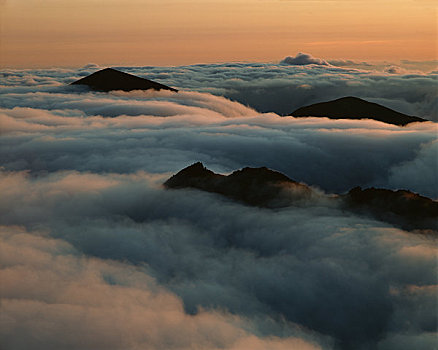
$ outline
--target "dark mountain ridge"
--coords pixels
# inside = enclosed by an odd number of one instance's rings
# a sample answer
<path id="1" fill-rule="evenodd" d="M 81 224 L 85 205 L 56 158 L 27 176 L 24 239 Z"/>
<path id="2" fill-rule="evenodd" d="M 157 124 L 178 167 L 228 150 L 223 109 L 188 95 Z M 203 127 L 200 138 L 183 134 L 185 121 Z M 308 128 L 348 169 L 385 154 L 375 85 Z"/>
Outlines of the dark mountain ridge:
<path id="1" fill-rule="evenodd" d="M 363 190 L 359 187 L 354 187 L 343 197 L 346 208 L 357 213 L 371 214 L 376 218 L 380 220 L 385 221 L 408 230 L 419 229 L 429 229 L 438 230 L 438 202 L 434 201 L 430 199 L 407 190 L 399 190 L 395 191 L 386 189 L 368 188 Z"/>
<path id="2" fill-rule="evenodd" d="M 203 164 L 198 162 L 182 170 L 163 183 L 165 187 L 171 189 L 191 188 L 220 194 L 228 198 L 248 205 L 269 208 L 279 208 L 297 205 L 312 205 L 311 199 L 318 197 L 314 190 L 307 185 L 294 181 L 283 174 L 264 167 L 260 168 L 245 168 L 234 172 L 228 176 L 217 174 L 205 168 Z M 394 190 L 370 188 L 363 190 L 359 187 L 355 187 L 346 194 L 338 195 L 331 199 L 337 203 L 341 209 L 361 215 L 369 216 L 407 230 L 427 230 L 438 231 L 438 203 L 428 198 L 406 190 L 392 191 Z"/>
<path id="3" fill-rule="evenodd" d="M 107 69 L 100 70 L 70 84 L 73 85 L 84 85 L 93 90 L 106 92 L 116 90 L 128 91 L 137 90 L 147 90 L 151 89 L 158 90 L 167 90 L 177 92 L 178 90 L 150 80 L 142 78 L 110 68 L 105 68 Z"/>
<path id="4" fill-rule="evenodd" d="M 164 183 L 164 186 L 168 188 L 194 188 L 209 192 L 217 193 L 252 206 L 269 207 L 281 207 L 292 205 L 300 200 L 308 198 L 312 192 L 309 187 L 292 180 L 283 174 L 269 169 L 265 167 L 259 168 L 246 168 L 234 172 L 228 176 L 217 174 L 205 168 L 202 163 L 198 162 L 182 170 Z M 291 188 L 294 188 L 293 195 L 286 195 L 286 191 Z"/>
<path id="5" fill-rule="evenodd" d="M 349 96 L 326 102 L 322 102 L 299 108 L 290 114 L 290 116 L 297 117 L 326 117 L 332 119 L 371 119 L 383 122 L 400 126 L 404 126 L 413 122 L 423 122 L 428 120 L 417 117 L 404 114 L 378 104 L 374 103 L 355 97 Z"/>

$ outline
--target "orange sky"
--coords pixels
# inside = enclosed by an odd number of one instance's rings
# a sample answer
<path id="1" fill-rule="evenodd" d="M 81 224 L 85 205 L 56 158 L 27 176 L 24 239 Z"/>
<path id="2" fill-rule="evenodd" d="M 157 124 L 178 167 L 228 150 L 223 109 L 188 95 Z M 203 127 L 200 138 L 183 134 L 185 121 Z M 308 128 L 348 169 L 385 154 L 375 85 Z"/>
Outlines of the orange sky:
<path id="1" fill-rule="evenodd" d="M 428 60 L 437 58 L 437 13 L 434 1 L 424 0 L 264 0 L 0 0 L 0 65 L 6 67 L 81 66 L 91 62 L 103 65 L 172 65 L 232 61 L 278 61 L 286 56 L 304 52 L 323 58 L 343 58 L 363 60 L 384 60 L 397 61 L 401 59 Z"/>

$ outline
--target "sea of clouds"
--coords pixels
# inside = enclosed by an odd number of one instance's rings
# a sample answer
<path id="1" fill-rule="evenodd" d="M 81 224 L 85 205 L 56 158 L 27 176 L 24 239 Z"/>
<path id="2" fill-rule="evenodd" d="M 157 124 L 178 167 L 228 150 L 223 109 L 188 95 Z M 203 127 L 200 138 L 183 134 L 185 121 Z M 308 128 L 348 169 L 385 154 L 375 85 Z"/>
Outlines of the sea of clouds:
<path id="1" fill-rule="evenodd" d="M 327 201 L 331 193 L 342 193 L 357 185 L 407 189 L 437 199 L 437 124 L 433 121 L 400 127 L 369 120 L 358 121 L 280 117 L 302 105 L 351 94 L 433 120 L 436 110 L 435 73 L 398 74 L 334 66 L 333 62 L 302 64 L 305 57 L 298 57 L 300 63 L 261 64 L 241 63 L 176 67 L 127 67 L 122 70 L 179 88 L 181 92 L 93 92 L 65 85 L 100 68 L 92 65 L 79 69 L 3 70 L 0 88 L 0 298 L 0 346 L 6 349 L 317 349 L 431 349 L 436 344 L 437 314 L 436 240 L 427 235 L 407 232 L 367 217 L 347 213 Z M 165 190 L 161 184 L 171 175 L 198 160 L 214 171 L 225 173 L 247 166 L 266 166 L 319 189 L 322 200 L 307 206 L 275 210 L 247 207 L 213 194 L 192 190 Z"/>

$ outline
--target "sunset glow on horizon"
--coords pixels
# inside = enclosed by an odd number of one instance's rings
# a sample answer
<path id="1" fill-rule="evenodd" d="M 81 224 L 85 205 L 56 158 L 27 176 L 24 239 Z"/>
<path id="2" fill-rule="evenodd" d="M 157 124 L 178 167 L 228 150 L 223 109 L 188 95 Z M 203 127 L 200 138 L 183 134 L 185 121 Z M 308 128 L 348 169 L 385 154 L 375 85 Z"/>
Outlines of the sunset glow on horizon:
<path id="1" fill-rule="evenodd" d="M 288 55 L 294 55 L 298 52 L 308 52 L 318 57 L 334 59 L 346 58 L 355 60 L 398 61 L 402 59 L 417 60 L 432 60 L 437 58 L 437 34 L 436 8 L 433 1 L 394 0 L 390 1 L 309 1 L 279 0 L 275 1 L 225 0 L 210 1 L 188 0 L 141 1 L 137 0 L 117 1 L 80 0 L 76 1 L 59 0 L 37 1 L 6 0 L 0 3 L 1 15 L 0 63 L 2 67 L 81 66 L 91 62 L 99 64 L 142 65 L 174 65 L 237 61 L 278 61 Z"/>

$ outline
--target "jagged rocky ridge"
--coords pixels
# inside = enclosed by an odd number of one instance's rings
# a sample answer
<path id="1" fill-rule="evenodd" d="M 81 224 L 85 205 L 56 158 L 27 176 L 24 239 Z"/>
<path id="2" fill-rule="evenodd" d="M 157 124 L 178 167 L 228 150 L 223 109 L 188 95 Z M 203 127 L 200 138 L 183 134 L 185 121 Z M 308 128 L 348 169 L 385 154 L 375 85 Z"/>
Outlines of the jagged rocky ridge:
<path id="1" fill-rule="evenodd" d="M 177 92 L 178 90 L 162 84 L 146 79 L 142 78 L 110 68 L 105 68 L 107 69 L 100 70 L 88 76 L 74 82 L 70 85 L 84 85 L 93 90 L 106 92 L 116 90 L 128 91 L 137 90 L 147 90 L 151 89 L 158 90 L 168 90 Z"/>
<path id="2" fill-rule="evenodd" d="M 428 121 L 422 118 L 411 116 L 398 112 L 386 107 L 355 97 L 349 96 L 326 102 L 317 103 L 299 108 L 290 114 L 290 116 L 297 117 L 306 117 L 310 116 L 315 117 L 326 117 L 332 119 L 371 119 L 395 125 L 403 126 L 413 122 L 423 122 Z"/>
<path id="3" fill-rule="evenodd" d="M 164 187 L 173 189 L 192 188 L 219 194 L 248 205 L 270 208 L 279 208 L 297 205 L 312 205 L 312 198 L 318 197 L 314 190 L 305 184 L 299 183 L 276 171 L 271 170 L 265 167 L 259 168 L 246 168 L 234 172 L 228 176 L 217 174 L 205 168 L 203 164 L 198 162 L 182 170 L 173 176 L 164 183 Z M 376 219 L 387 222 L 407 230 L 428 230 L 438 232 L 438 202 L 406 190 L 395 191 L 384 189 L 369 188 L 364 190 L 357 186 L 345 194 L 338 195 L 334 197 L 326 197 L 330 201 L 335 201 L 343 210 L 362 215 L 370 216 Z"/>
<path id="4" fill-rule="evenodd" d="M 202 163 L 198 162 L 182 170 L 165 182 L 165 186 L 169 188 L 196 188 L 204 191 L 218 193 L 230 198 L 250 205 L 264 207 L 284 207 L 310 197 L 313 191 L 307 186 L 294 181 L 283 174 L 269 169 L 265 167 L 259 168 L 246 168 L 234 172 L 227 176 L 217 174 L 205 168 Z"/>

